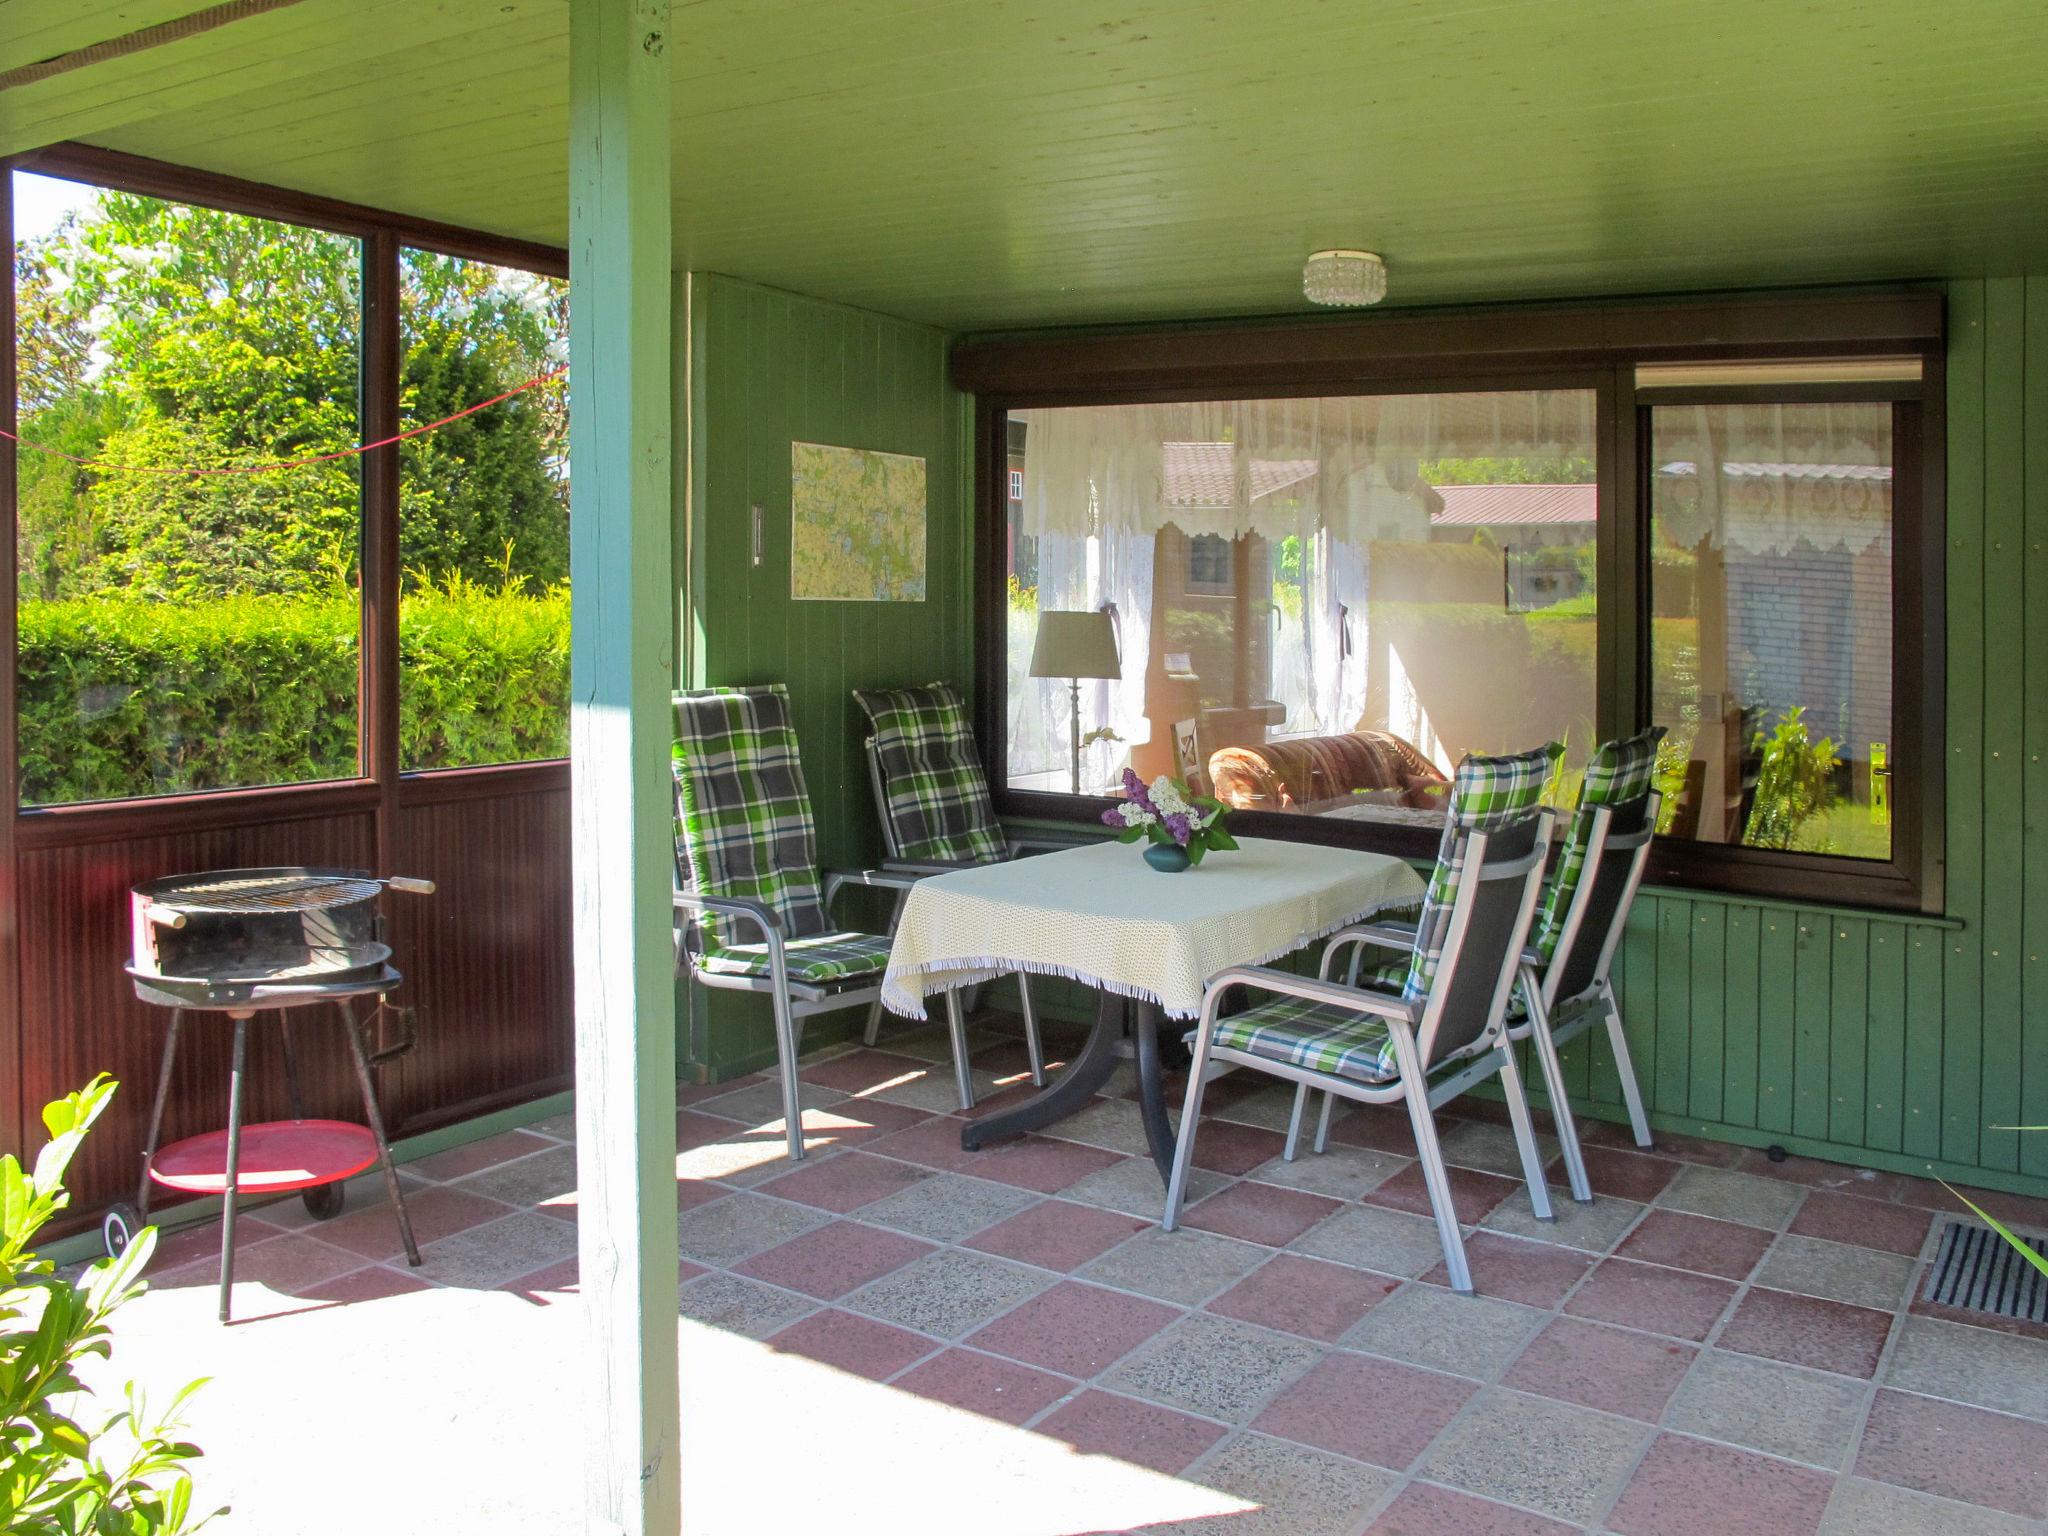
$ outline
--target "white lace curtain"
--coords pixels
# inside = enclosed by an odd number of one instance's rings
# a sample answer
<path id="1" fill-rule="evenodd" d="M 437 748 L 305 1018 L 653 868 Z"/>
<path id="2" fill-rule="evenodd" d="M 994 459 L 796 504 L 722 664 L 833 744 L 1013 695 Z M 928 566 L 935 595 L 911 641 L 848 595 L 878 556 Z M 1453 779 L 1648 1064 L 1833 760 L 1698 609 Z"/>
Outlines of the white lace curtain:
<path id="1" fill-rule="evenodd" d="M 1830 404 L 1659 407 L 1655 414 L 1653 509 L 1660 533 L 1682 548 L 1709 544 L 1764 555 L 1789 555 L 1804 545 L 1816 550 L 1846 549 L 1852 556 L 1873 548 L 1888 557 L 1892 549 L 1890 405 Z"/>

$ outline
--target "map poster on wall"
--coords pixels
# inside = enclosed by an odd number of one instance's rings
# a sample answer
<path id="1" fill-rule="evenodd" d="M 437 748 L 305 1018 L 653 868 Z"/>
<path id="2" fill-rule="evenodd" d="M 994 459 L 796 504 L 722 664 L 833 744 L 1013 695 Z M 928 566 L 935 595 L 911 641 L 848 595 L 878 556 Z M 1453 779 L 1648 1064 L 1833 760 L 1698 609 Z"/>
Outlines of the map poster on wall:
<path id="1" fill-rule="evenodd" d="M 927 475 L 924 458 L 795 441 L 792 445 L 792 596 L 797 600 L 919 602 L 926 598 Z"/>

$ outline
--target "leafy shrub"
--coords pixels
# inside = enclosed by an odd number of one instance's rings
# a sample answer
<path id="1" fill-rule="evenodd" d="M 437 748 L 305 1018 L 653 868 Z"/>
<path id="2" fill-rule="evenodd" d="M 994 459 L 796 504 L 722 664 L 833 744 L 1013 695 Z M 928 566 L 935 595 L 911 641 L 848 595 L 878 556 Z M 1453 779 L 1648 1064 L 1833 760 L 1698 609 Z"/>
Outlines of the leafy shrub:
<path id="1" fill-rule="evenodd" d="M 19 697 L 23 796 L 32 803 L 56 803 L 352 776 L 357 770 L 358 600 L 354 590 L 337 586 L 317 595 L 250 594 L 173 603 L 114 597 L 24 603 L 20 608 Z M 534 595 L 454 579 L 409 590 L 400 609 L 401 762 L 410 769 L 560 756 L 566 751 L 569 605 L 565 587 Z"/>
<path id="2" fill-rule="evenodd" d="M 201 1383 L 186 1386 L 162 1418 L 152 1419 L 140 1394 L 130 1385 L 126 1405 L 89 1430 L 72 1416 L 91 1401 L 74 1367 L 88 1357 L 111 1355 L 109 1317 L 144 1288 L 140 1279 L 156 1244 L 154 1227 L 141 1231 L 119 1257 L 100 1260 L 75 1285 L 27 1247 L 37 1232 L 69 1203 L 63 1176 L 89 1128 L 108 1104 L 117 1086 L 103 1074 L 82 1090 L 44 1108 L 43 1118 L 52 1138 L 27 1172 L 12 1155 L 0 1156 L 0 1527 L 13 1536 L 177 1536 L 207 1523 L 190 1524 L 193 1484 L 185 1464 L 201 1454 L 197 1447 L 173 1439 L 179 1407 Z M 109 1438 L 120 1454 L 107 1455 Z"/>
<path id="3" fill-rule="evenodd" d="M 1802 707 L 1790 708 L 1764 741 L 1756 795 L 1743 840 L 1751 847 L 1827 852 L 1828 848 L 1808 846 L 1811 840 L 1801 838 L 1809 823 L 1835 802 L 1835 773 L 1840 764 L 1829 738 L 1811 741 Z"/>

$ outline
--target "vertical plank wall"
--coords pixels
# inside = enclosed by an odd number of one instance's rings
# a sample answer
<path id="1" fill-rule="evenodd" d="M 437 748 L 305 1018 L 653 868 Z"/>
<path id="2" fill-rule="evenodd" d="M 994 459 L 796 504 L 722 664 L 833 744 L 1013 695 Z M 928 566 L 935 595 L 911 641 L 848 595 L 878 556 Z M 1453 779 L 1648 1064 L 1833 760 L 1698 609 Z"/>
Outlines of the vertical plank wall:
<path id="1" fill-rule="evenodd" d="M 1638 1071 L 1655 1119 L 1666 1129 L 2048 1193 L 2048 1139 L 1989 1128 L 2048 1121 L 2048 805 L 2048 276 L 1950 283 L 1946 922 L 1652 890 L 1640 902 L 1617 970 Z M 702 641 L 690 675 L 707 682 L 786 680 L 794 691 L 825 863 L 859 860 L 876 851 L 848 687 L 971 672 L 969 456 L 962 402 L 945 383 L 944 338 L 933 331 L 724 279 L 696 277 L 690 306 L 695 569 Z M 930 599 L 921 606 L 792 603 L 788 597 L 788 442 L 797 437 L 925 454 L 930 469 Z M 724 1076 L 771 1060 L 765 1008 L 747 998 L 692 1014 L 689 1051 L 699 1070 Z M 1573 1095 L 1588 1113 L 1621 1120 L 1624 1112 L 1605 1042 L 1587 1036 L 1566 1053 Z M 749 566 L 748 505 L 767 510 L 764 565 Z"/>
<path id="2" fill-rule="evenodd" d="M 687 530 L 693 614 L 684 679 L 710 685 L 784 682 L 791 691 L 805 772 L 818 823 L 820 861 L 826 869 L 872 862 L 882 853 L 850 689 L 946 680 L 971 688 L 969 414 L 948 381 L 944 332 L 713 275 L 692 274 L 685 308 L 690 379 Z M 790 596 L 790 452 L 799 440 L 917 455 L 927 460 L 927 599 L 917 604 L 793 601 Z M 773 1048 L 767 999 L 724 995 L 708 1001 L 700 990 L 686 1002 L 685 1070 L 720 1077 L 770 1064 Z M 763 508 L 763 561 L 752 565 L 750 507 Z M 830 1016 L 811 1022 L 806 1042 L 828 1039 L 838 1022 Z"/>

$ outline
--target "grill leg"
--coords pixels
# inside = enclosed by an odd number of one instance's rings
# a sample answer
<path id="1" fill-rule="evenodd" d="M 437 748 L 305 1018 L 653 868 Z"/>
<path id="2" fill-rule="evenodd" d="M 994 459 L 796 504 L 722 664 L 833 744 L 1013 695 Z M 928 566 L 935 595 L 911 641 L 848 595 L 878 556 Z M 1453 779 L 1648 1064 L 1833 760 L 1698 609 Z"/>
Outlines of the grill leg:
<path id="1" fill-rule="evenodd" d="M 150 1166 L 159 1142 L 163 1115 L 170 1085 L 183 1014 L 182 1009 L 174 1009 L 171 1014 L 142 1160 L 136 1203 L 138 1218 L 146 1222 L 150 1206 L 152 1188 Z"/>
<path id="2" fill-rule="evenodd" d="M 387 1195 L 392 1201 L 409 1265 L 417 1268 L 421 1261 L 390 1150 L 353 1009 L 344 999 L 336 1003 L 344 1018 L 344 1030 L 362 1097 L 366 1119 L 375 1139 Z"/>
<path id="3" fill-rule="evenodd" d="M 248 1015 L 236 1013 L 233 1017 L 234 1028 L 231 1065 L 229 1117 L 227 1131 L 228 1142 L 222 1209 L 222 1244 L 218 1306 L 218 1318 L 223 1324 L 230 1320 L 238 1194 L 238 1186 Z"/>

